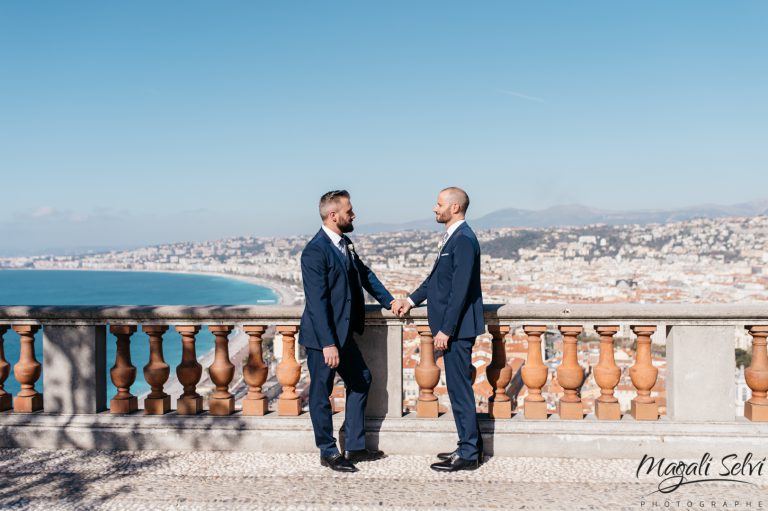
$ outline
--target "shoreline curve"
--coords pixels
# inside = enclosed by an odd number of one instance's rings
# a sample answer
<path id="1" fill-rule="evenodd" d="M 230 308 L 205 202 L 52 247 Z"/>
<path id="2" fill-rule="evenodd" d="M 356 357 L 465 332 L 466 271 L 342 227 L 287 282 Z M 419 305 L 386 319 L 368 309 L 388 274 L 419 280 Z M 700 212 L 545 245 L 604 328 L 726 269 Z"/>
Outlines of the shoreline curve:
<path id="1" fill-rule="evenodd" d="M 259 286 L 270 290 L 277 295 L 277 299 L 274 305 L 297 305 L 299 301 L 299 295 L 287 284 L 266 278 L 246 275 L 218 272 L 189 270 L 141 269 L 109 268 L 60 268 L 53 267 L 49 268 L 0 268 L 0 271 L 57 271 L 112 272 L 132 272 L 155 273 L 180 274 L 195 275 L 226 278 Z"/>

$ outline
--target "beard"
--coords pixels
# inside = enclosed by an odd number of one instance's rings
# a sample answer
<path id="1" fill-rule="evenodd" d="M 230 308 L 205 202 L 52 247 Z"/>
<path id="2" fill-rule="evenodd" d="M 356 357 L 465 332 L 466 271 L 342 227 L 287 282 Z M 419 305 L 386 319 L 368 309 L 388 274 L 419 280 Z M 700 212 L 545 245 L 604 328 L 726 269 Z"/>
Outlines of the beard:
<path id="1" fill-rule="evenodd" d="M 341 232 L 346 234 L 347 233 L 353 232 L 354 228 L 353 224 L 350 221 L 349 223 L 343 224 L 337 224 Z"/>
<path id="2" fill-rule="evenodd" d="M 447 223 L 450 219 L 450 215 L 447 213 L 442 214 L 440 213 L 436 213 L 436 222 L 439 223 L 443 224 Z"/>

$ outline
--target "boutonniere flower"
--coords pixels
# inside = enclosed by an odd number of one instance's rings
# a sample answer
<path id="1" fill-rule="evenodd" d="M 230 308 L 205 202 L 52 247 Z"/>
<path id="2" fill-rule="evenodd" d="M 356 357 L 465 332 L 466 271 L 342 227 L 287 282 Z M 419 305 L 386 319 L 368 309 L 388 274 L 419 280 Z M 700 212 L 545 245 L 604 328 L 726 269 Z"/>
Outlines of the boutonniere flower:
<path id="1" fill-rule="evenodd" d="M 350 243 L 346 246 L 348 246 L 348 250 L 353 254 L 355 254 L 355 250 L 354 245 L 353 243 Z"/>
<path id="2" fill-rule="evenodd" d="M 444 242 L 441 238 L 441 240 L 439 240 L 437 247 L 438 251 L 439 251 L 443 248 L 444 244 Z"/>

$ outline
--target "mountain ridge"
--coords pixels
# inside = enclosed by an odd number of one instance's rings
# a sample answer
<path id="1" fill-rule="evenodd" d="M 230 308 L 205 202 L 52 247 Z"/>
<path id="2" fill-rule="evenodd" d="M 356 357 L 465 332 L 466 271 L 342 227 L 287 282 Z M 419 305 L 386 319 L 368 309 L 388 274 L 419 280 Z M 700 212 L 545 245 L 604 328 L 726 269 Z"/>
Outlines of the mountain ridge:
<path id="1" fill-rule="evenodd" d="M 681 208 L 630 210 L 623 211 L 599 209 L 577 204 L 569 204 L 554 206 L 540 210 L 531 210 L 515 208 L 504 208 L 477 218 L 469 218 L 471 225 L 478 229 L 488 229 L 510 227 L 545 228 L 550 227 L 579 226 L 595 224 L 606 224 L 611 225 L 668 223 L 699 218 L 718 218 L 736 216 L 758 216 L 768 214 L 768 198 L 731 205 L 703 204 Z M 434 218 L 398 223 L 375 223 L 356 226 L 356 231 L 360 233 L 371 233 L 404 230 L 432 230 L 436 225 Z"/>

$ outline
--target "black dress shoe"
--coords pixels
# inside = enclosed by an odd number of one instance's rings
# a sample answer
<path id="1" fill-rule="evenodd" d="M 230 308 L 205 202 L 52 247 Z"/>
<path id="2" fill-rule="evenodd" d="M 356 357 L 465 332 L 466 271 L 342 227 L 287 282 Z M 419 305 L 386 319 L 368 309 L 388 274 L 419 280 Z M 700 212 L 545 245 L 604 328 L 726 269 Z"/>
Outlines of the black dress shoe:
<path id="1" fill-rule="evenodd" d="M 451 452 L 447 452 L 439 453 L 437 454 L 437 458 L 441 460 L 446 460 L 450 459 L 453 455 L 458 455 L 458 447 L 455 451 Z M 483 463 L 484 458 L 484 454 L 482 450 L 479 453 L 478 459 L 479 463 Z"/>
<path id="2" fill-rule="evenodd" d="M 345 451 L 344 456 L 347 460 L 353 463 L 362 462 L 372 461 L 380 459 L 386 457 L 385 453 L 381 450 L 377 450 L 361 449 L 362 450 Z"/>
<path id="3" fill-rule="evenodd" d="M 356 472 L 359 470 L 339 452 L 331 456 L 321 456 L 321 465 L 328 467 L 335 471 L 342 472 Z"/>
<path id="4" fill-rule="evenodd" d="M 454 455 L 450 458 L 440 462 L 434 463 L 430 465 L 430 469 L 440 472 L 451 472 L 463 470 L 476 470 L 480 465 L 479 460 L 469 460 L 461 458 L 457 455 Z"/>
<path id="5" fill-rule="evenodd" d="M 454 456 L 454 455 L 458 455 L 458 447 L 457 449 L 451 452 L 445 452 L 439 453 L 437 454 L 437 458 L 441 460 L 447 460 Z"/>

